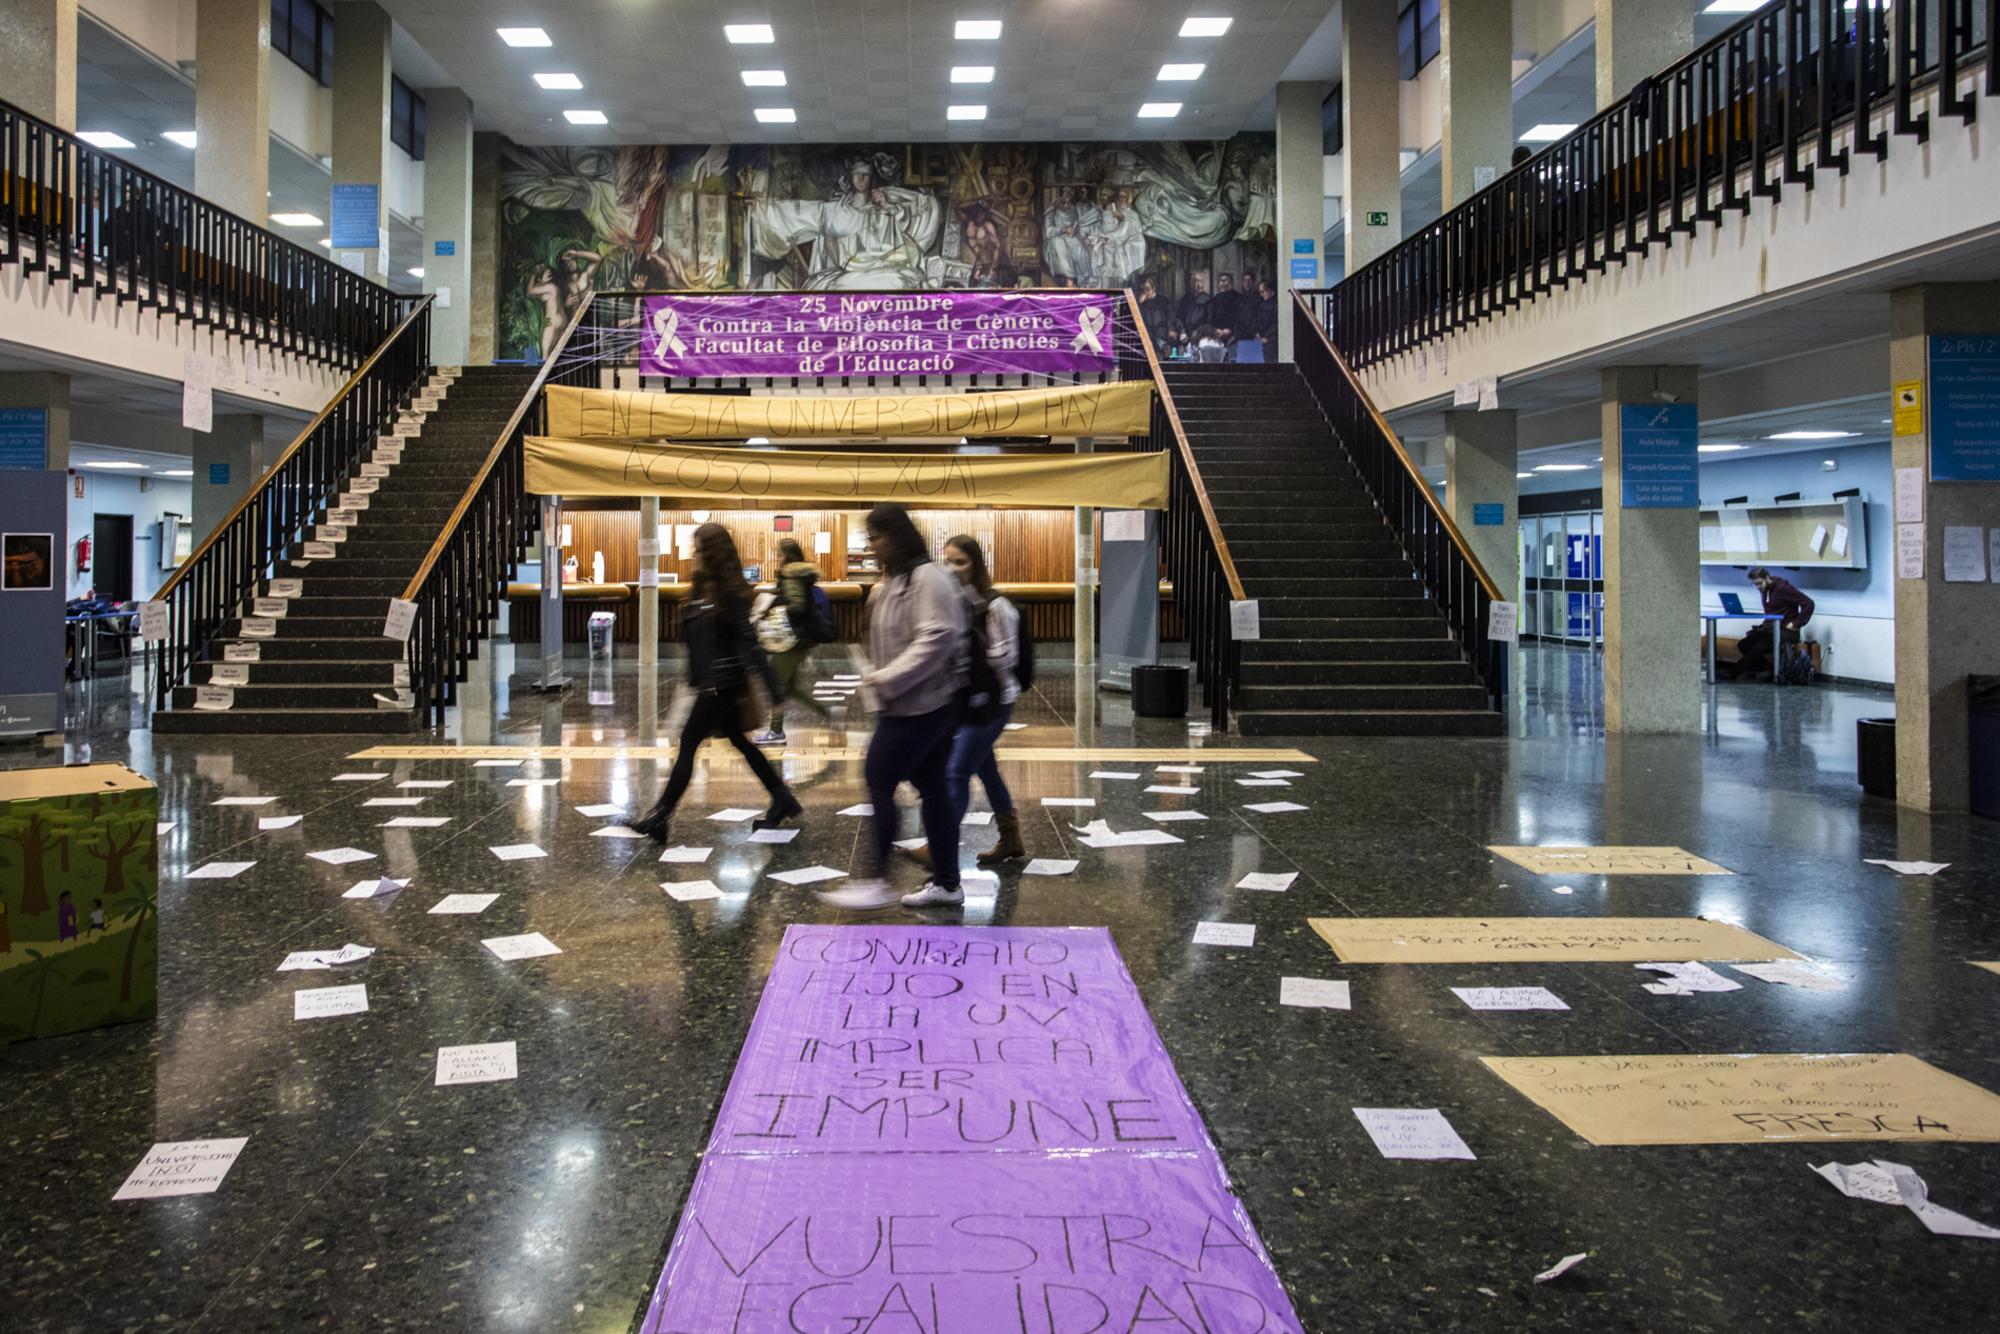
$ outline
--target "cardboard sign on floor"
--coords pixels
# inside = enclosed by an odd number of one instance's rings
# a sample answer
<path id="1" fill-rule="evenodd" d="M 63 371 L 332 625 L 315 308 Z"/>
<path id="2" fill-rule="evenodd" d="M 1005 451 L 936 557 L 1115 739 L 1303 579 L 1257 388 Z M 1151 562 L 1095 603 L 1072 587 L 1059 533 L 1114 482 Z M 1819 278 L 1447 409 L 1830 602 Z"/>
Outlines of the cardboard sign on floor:
<path id="1" fill-rule="evenodd" d="M 1309 923 L 1346 963 L 1417 963 L 1694 960 L 1755 961 L 1798 959 L 1794 952 L 1732 924 L 1698 918 L 1402 917 L 1398 918 L 1311 918 Z"/>
<path id="2" fill-rule="evenodd" d="M 2000 1096 L 1907 1054 L 1698 1054 L 1582 1057 L 1482 1057 L 1482 1064 L 1583 1138 L 1597 1145 L 1829 1142 L 1847 1140 L 2000 1141 Z"/>
<path id="3" fill-rule="evenodd" d="M 1488 850 L 1537 874 L 1666 875 L 1731 875 L 1735 872 L 1676 847 L 1626 846 L 1581 847 L 1515 846 L 1489 845 Z"/>

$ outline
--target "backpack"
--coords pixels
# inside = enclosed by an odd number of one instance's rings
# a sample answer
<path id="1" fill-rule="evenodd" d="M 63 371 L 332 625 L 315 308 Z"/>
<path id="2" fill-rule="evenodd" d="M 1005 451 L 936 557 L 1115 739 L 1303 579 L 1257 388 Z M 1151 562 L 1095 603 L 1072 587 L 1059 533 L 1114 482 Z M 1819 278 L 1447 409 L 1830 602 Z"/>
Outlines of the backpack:
<path id="1" fill-rule="evenodd" d="M 804 628 L 804 637 L 812 643 L 830 643 L 838 639 L 830 597 L 816 581 L 809 590 L 807 613 L 807 624 Z"/>
<path id="2" fill-rule="evenodd" d="M 758 642 L 767 653 L 783 653 L 795 648 L 799 641 L 783 601 L 769 594 L 762 594 L 753 610 L 752 617 Z"/>
<path id="3" fill-rule="evenodd" d="M 1001 683 L 998 675 L 987 656 L 988 640 L 982 619 L 976 622 L 968 617 L 967 646 L 968 679 L 959 696 L 962 722 L 977 724 L 989 723 L 999 716 L 1003 708 Z"/>
<path id="4" fill-rule="evenodd" d="M 1017 650 L 1017 660 L 1014 666 L 1013 675 L 1021 693 L 1026 693 L 1032 688 L 1035 675 L 1035 646 L 1027 616 L 1017 607 L 1017 626 L 1016 630 Z"/>
<path id="5" fill-rule="evenodd" d="M 1813 683 L 1815 675 L 1810 655 L 1803 643 L 1784 647 L 1782 651 L 1782 662 L 1774 676 L 1774 683 L 1790 686 L 1808 686 Z"/>

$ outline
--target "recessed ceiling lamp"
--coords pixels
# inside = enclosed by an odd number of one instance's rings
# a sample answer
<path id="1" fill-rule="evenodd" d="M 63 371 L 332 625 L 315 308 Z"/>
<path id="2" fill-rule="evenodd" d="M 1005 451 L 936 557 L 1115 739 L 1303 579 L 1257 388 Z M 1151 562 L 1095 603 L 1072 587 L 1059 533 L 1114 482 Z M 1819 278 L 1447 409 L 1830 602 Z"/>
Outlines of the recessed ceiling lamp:
<path id="1" fill-rule="evenodd" d="M 130 149 L 136 146 L 132 141 L 117 133 L 108 131 L 81 131 L 76 136 L 88 144 L 101 149 Z"/>
<path id="2" fill-rule="evenodd" d="M 269 221 L 278 225 L 298 227 L 316 227 L 322 225 L 321 219 L 309 213 L 297 212 L 269 214 Z"/>
<path id="3" fill-rule="evenodd" d="M 795 109 L 787 107 L 778 108 L 756 108 L 754 113 L 757 121 L 766 124 L 791 124 L 796 122 L 797 118 Z"/>
<path id="4" fill-rule="evenodd" d="M 1700 12 L 1704 14 L 1725 15 L 1747 14 L 1763 7 L 1770 0 L 1713 0 Z"/>
<path id="5" fill-rule="evenodd" d="M 959 40 L 996 40 L 1001 36 L 1002 22 L 997 20 L 958 20 L 955 24 L 954 37 Z"/>
<path id="6" fill-rule="evenodd" d="M 190 478 L 192 475 L 192 469 L 175 469 L 171 470 L 163 470 L 159 475 L 164 477 L 173 478 Z"/>
<path id="7" fill-rule="evenodd" d="M 565 109 L 564 116 L 571 124 L 582 125 L 603 125 L 608 123 L 605 113 L 596 109 Z"/>
<path id="8" fill-rule="evenodd" d="M 1171 118 L 1178 115 L 1182 107 L 1181 102 L 1148 102 L 1142 104 L 1137 114 L 1141 118 Z"/>
<path id="9" fill-rule="evenodd" d="M 1190 17 L 1183 22 L 1178 34 L 1183 37 L 1218 37 L 1226 34 L 1234 20 L 1229 17 Z"/>
<path id="10" fill-rule="evenodd" d="M 774 29 L 768 24 L 758 23 L 756 24 L 725 24 L 724 29 L 726 39 L 732 44 L 769 44 L 775 41 Z"/>
<path id="11" fill-rule="evenodd" d="M 1557 141 L 1569 135 L 1578 128 L 1574 123 L 1538 123 L 1520 135 L 1519 143 L 1548 143 Z"/>
<path id="12" fill-rule="evenodd" d="M 509 27 L 496 30 L 502 41 L 510 47 L 550 47 L 552 42 L 546 31 L 538 27 Z"/>
<path id="13" fill-rule="evenodd" d="M 1698 452 L 1705 454 L 1716 454 L 1741 451 L 1748 446 L 1738 443 L 1698 444 Z"/>
<path id="14" fill-rule="evenodd" d="M 1533 473 L 1521 472 L 1517 472 L 1517 480 L 1528 479 L 1533 477 Z"/>
<path id="15" fill-rule="evenodd" d="M 80 466 L 113 470 L 146 470 L 147 465 L 135 462 L 86 460 L 82 462 Z"/>
<path id="16" fill-rule="evenodd" d="M 1533 470 L 1538 473 L 1563 473 L 1589 470 L 1592 465 L 1573 463 L 1569 464 L 1547 464 L 1539 465 Z"/>
<path id="17" fill-rule="evenodd" d="M 952 66 L 950 72 L 950 82 L 955 83 L 991 83 L 994 77 L 994 66 Z"/>
<path id="18" fill-rule="evenodd" d="M 571 72 L 553 72 L 551 73 L 538 73 L 533 76 L 535 82 L 544 90 L 580 90 L 583 86 L 578 76 Z"/>
<path id="19" fill-rule="evenodd" d="M 1160 81 L 1193 81 L 1199 79 L 1205 70 L 1205 63 L 1170 63 L 1162 66 L 1157 76 Z"/>
<path id="20" fill-rule="evenodd" d="M 186 149 L 195 149 L 197 145 L 197 133 L 192 130 L 171 130 L 162 132 L 162 137 Z"/>
<path id="21" fill-rule="evenodd" d="M 947 106 L 947 121 L 976 121 L 985 119 L 987 114 L 986 104 L 961 104 Z"/>
<path id="22" fill-rule="evenodd" d="M 1775 440 L 1815 441 L 1848 438 L 1860 433 L 1836 430 L 1795 430 L 1774 434 L 1768 438 Z"/>
<path id="23" fill-rule="evenodd" d="M 425 271 L 423 267 L 412 267 L 407 270 L 408 274 L 415 278 L 422 279 L 425 275 Z"/>
<path id="24" fill-rule="evenodd" d="M 750 87 L 784 87 L 787 82 L 783 69 L 760 69 L 741 71 L 741 79 L 744 85 Z"/>

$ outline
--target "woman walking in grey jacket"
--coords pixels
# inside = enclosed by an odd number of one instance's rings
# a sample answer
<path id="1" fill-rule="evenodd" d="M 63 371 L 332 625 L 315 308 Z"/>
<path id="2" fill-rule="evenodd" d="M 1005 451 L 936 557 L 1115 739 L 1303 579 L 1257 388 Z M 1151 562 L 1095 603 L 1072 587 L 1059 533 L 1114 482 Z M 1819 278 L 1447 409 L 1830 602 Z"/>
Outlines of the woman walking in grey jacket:
<path id="1" fill-rule="evenodd" d="M 909 781 L 919 792 L 924 831 L 935 861 L 931 878 L 921 890 L 902 899 L 910 907 L 952 906 L 963 902 L 958 861 L 958 813 L 950 791 L 948 764 L 959 713 L 959 695 L 967 680 L 967 608 L 956 579 L 931 560 L 916 527 L 900 504 L 877 505 L 867 516 L 867 539 L 886 572 L 867 602 L 867 642 L 871 667 L 863 676 L 862 689 L 874 697 L 877 715 L 863 769 L 873 805 L 872 839 L 864 874 L 822 898 L 834 906 L 859 909 L 885 906 L 896 898 L 887 886 L 886 869 L 898 822 L 895 794 L 900 782 Z"/>

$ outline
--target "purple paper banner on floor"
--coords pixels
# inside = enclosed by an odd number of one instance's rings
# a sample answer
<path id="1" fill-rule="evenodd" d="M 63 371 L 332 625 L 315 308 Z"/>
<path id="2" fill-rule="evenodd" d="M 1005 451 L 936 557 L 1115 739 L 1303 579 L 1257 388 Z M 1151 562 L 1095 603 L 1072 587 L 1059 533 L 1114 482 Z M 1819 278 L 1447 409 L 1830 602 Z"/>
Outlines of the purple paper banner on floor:
<path id="1" fill-rule="evenodd" d="M 743 293 L 711 296 L 671 295 L 644 298 L 641 371 L 648 374 L 687 377 L 784 377 L 825 375 L 1012 374 L 1064 375 L 1107 373 L 1115 369 L 1114 314 L 1121 297 L 1106 293 L 972 291 L 911 293 Z"/>
<path id="2" fill-rule="evenodd" d="M 1299 1331 L 1299 1323 L 1108 934 L 1101 928 L 790 927 L 785 935 L 643 1326 L 644 1334 L 910 1331 L 914 1334 L 1060 1334 L 1159 1327 L 1210 1332 Z"/>

